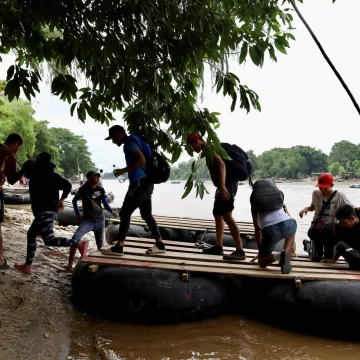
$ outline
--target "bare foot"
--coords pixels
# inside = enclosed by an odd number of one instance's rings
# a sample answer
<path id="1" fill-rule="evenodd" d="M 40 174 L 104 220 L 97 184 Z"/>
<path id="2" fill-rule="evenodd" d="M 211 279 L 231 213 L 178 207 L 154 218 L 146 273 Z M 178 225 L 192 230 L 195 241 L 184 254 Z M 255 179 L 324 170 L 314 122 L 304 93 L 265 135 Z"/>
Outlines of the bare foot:
<path id="1" fill-rule="evenodd" d="M 67 271 L 71 272 L 72 270 L 72 265 L 66 264 L 61 266 L 63 267 L 62 268 L 66 271 Z"/>

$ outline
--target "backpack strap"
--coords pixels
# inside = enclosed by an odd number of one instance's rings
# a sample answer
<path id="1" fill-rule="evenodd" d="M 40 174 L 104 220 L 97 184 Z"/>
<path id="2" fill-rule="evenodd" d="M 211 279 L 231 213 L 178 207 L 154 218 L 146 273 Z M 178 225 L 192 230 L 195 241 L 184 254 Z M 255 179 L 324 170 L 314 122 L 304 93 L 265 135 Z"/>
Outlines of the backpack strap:
<path id="1" fill-rule="evenodd" d="M 324 203 L 323 204 L 322 208 L 318 216 L 319 219 L 324 213 L 328 205 L 329 205 L 336 194 L 337 192 L 337 190 L 335 190 L 327 201 Z"/>

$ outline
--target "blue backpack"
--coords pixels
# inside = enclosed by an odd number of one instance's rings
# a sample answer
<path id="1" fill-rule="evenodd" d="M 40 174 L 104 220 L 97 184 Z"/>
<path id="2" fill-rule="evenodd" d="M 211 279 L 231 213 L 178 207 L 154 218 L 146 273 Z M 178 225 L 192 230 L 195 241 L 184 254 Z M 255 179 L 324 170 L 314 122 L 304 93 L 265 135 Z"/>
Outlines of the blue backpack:
<path id="1" fill-rule="evenodd" d="M 146 164 L 145 171 L 147 177 L 152 183 L 157 184 L 165 182 L 168 180 L 170 173 L 170 166 L 163 158 L 159 153 L 151 149 L 149 145 L 141 138 L 130 134 L 130 138 L 137 143 L 146 160 Z"/>

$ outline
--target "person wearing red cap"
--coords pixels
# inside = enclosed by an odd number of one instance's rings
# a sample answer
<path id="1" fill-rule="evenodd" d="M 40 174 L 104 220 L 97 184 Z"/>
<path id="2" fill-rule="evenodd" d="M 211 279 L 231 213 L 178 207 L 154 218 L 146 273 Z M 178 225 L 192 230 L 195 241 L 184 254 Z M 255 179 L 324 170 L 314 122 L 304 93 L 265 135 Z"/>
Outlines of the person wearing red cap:
<path id="1" fill-rule="evenodd" d="M 235 221 L 232 216 L 232 212 L 234 208 L 234 200 L 238 186 L 238 181 L 226 176 L 226 166 L 224 162 L 218 154 L 214 153 L 213 161 L 209 168 L 212 181 L 217 188 L 215 198 L 213 212 L 216 228 L 216 244 L 203 250 L 203 253 L 215 255 L 223 255 L 223 242 L 224 220 L 228 226 L 234 241 L 236 249 L 233 253 L 223 256 L 223 260 L 245 260 L 246 256 L 242 246 L 239 230 Z M 206 148 L 207 144 L 201 136 L 200 134 L 196 134 L 190 133 L 187 137 L 187 141 L 192 147 L 195 152 L 200 153 Z"/>
<path id="2" fill-rule="evenodd" d="M 319 174 L 317 185 L 314 185 L 320 189 L 313 191 L 311 205 L 300 211 L 299 216 L 301 218 L 309 212 L 315 211 L 313 220 L 320 218 L 329 224 L 333 224 L 337 222 L 336 216 L 336 212 L 339 207 L 347 204 L 353 206 L 346 196 L 346 195 L 338 191 L 333 191 L 334 179 L 332 175 L 328 173 Z M 308 252 L 312 260 L 317 261 L 321 260 L 325 250 L 325 258 L 331 258 L 334 249 L 334 245 L 331 241 L 327 242 L 320 241 L 313 239 L 309 239 L 313 241 L 304 240 L 304 250 Z M 327 237 L 331 237 L 328 232 L 324 231 L 324 239 Z"/>

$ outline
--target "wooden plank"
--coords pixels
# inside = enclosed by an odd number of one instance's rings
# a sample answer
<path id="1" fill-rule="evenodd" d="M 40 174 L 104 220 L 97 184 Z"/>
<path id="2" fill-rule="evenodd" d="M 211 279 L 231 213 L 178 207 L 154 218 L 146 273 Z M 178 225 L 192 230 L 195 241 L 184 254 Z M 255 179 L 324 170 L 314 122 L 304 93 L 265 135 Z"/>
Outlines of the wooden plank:
<path id="1" fill-rule="evenodd" d="M 215 228 L 209 228 L 194 226 L 181 225 L 165 224 L 161 222 L 157 222 L 158 227 L 163 228 L 169 228 L 183 230 L 187 230 L 200 231 L 204 232 L 206 231 L 211 232 L 215 232 Z M 250 235 L 254 234 L 254 230 L 252 229 L 247 229 L 239 228 L 239 232 L 243 234 L 250 234 Z M 131 224 L 143 226 L 147 226 L 145 222 L 141 220 L 131 220 Z M 229 234 L 230 234 L 230 230 L 224 230 L 224 233 Z M 112 220 L 112 222 L 116 224 L 120 222 L 121 221 Z"/>
<path id="2" fill-rule="evenodd" d="M 123 259 L 119 259 L 95 257 L 87 257 L 80 260 L 80 262 L 92 264 L 114 266 L 119 266 L 141 268 L 167 270 L 173 270 L 183 272 L 185 267 L 187 271 L 194 272 L 213 273 L 229 275 L 240 275 L 245 276 L 267 278 L 290 279 L 298 278 L 304 280 L 319 280 L 342 281 L 359 281 L 360 276 L 348 274 L 316 274 L 293 272 L 289 274 L 282 274 L 278 271 L 274 271 L 267 269 L 256 270 L 238 269 L 225 269 L 218 267 L 210 267 L 190 265 L 181 266 L 176 264 L 163 264 L 150 261 L 146 262 Z"/>
<path id="3" fill-rule="evenodd" d="M 175 252 L 170 249 L 166 249 L 168 250 L 164 253 L 157 254 L 156 257 L 169 258 L 179 259 L 186 260 L 194 260 L 214 263 L 220 262 L 222 263 L 226 261 L 221 257 L 223 256 L 210 255 L 201 253 L 185 252 L 179 251 Z M 314 262 L 307 262 L 295 260 L 292 260 L 292 267 L 313 268 L 326 268 L 348 269 L 348 264 L 326 264 Z M 148 246 L 138 246 L 132 242 L 132 245 L 130 246 L 125 245 L 124 252 L 127 254 L 140 255 L 149 256 L 145 254 L 145 250 Z M 251 263 L 252 258 L 254 258 L 254 255 L 249 254 L 246 259 L 241 261 L 241 263 Z M 239 261 L 227 261 L 232 264 L 239 263 Z M 105 247 L 102 249 L 107 249 L 110 247 Z M 111 255 L 117 258 L 117 255 Z"/>
<path id="4" fill-rule="evenodd" d="M 214 220 L 212 221 L 208 221 L 196 222 L 185 220 L 176 220 L 178 219 L 170 220 L 162 218 L 158 218 L 154 217 L 156 221 L 165 224 L 181 225 L 205 227 L 207 228 L 212 227 L 210 228 L 215 228 L 215 224 Z M 237 223 L 237 224 L 240 228 L 249 229 L 254 229 L 254 227 L 252 223 L 246 223 L 240 224 L 242 223 Z M 143 221 L 141 217 L 132 217 L 133 220 L 138 221 Z M 224 223 L 225 228 L 229 228 L 225 222 Z"/>
<path id="5" fill-rule="evenodd" d="M 152 256 L 150 257 L 143 252 L 138 255 L 135 255 L 126 253 L 122 258 L 130 260 L 139 261 L 143 261 L 147 262 L 151 259 L 151 262 L 173 264 L 181 264 L 202 266 L 211 267 L 216 267 L 234 269 L 243 269 L 262 270 L 257 263 L 252 263 L 234 262 L 230 263 L 225 261 L 213 262 L 205 262 L 194 260 L 188 260 L 168 258 L 164 258 L 156 256 Z M 319 268 L 310 269 L 312 273 L 325 274 L 333 273 L 338 274 L 344 274 L 349 273 L 353 275 L 359 275 L 360 277 L 360 272 L 357 272 L 349 270 L 348 265 L 344 270 L 335 268 L 329 268 L 325 266 L 322 266 Z M 119 259 L 119 256 L 108 254 L 104 254 L 100 251 L 96 251 L 92 253 L 89 256 L 94 257 Z M 310 272 L 308 268 L 293 266 L 296 272 L 306 273 Z M 266 269 L 280 271 L 279 265 L 273 264 L 269 266 Z"/>
<path id="6" fill-rule="evenodd" d="M 212 222 L 215 220 L 211 219 L 213 218 L 209 219 L 186 217 L 172 216 L 162 215 L 152 215 L 156 218 L 173 219 L 177 220 L 190 221 L 197 221 L 201 222 L 203 221 L 208 222 Z M 240 224 L 251 224 L 252 226 L 252 222 L 250 221 L 240 221 L 235 223 Z M 142 218 L 139 216 L 134 216 L 137 217 Z"/>
<path id="7" fill-rule="evenodd" d="M 202 250 L 197 248 L 194 243 L 165 240 L 163 240 L 164 244 L 167 245 L 167 250 L 180 251 L 187 251 L 187 249 L 196 249 L 200 254 L 204 254 Z M 133 246 L 134 243 L 146 243 L 146 246 L 139 246 L 141 247 L 145 247 L 147 248 L 154 244 L 154 240 L 148 238 L 126 237 L 126 246 Z M 246 253 L 247 257 L 255 257 L 258 253 L 258 249 L 243 249 Z M 315 264 L 317 263 L 312 261 L 307 257 L 295 257 L 295 261 L 304 262 L 308 262 L 312 264 Z M 228 247 L 223 247 L 224 253 L 227 254 L 233 252 L 236 248 Z M 340 260 L 337 264 L 346 264 L 346 262 Z M 174 245 L 177 249 L 168 246 Z M 183 250 L 179 249 L 183 247 Z M 312 268 L 315 265 L 311 265 Z M 189 252 L 194 252 L 193 250 Z M 137 247 L 136 244 L 134 246 Z"/>

